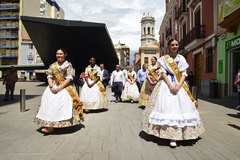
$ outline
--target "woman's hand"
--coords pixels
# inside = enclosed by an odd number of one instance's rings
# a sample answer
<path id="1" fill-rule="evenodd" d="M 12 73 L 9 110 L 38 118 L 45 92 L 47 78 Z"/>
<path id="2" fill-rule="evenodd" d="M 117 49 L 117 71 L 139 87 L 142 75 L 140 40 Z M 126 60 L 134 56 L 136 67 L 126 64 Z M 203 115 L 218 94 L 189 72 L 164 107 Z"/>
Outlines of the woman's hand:
<path id="1" fill-rule="evenodd" d="M 62 90 L 61 87 L 55 88 L 54 87 L 50 89 L 53 94 L 56 94 Z"/>
<path id="2" fill-rule="evenodd" d="M 60 87 L 56 88 L 55 89 L 55 90 L 57 93 L 61 91 L 63 89 Z"/>
<path id="3" fill-rule="evenodd" d="M 53 94 L 57 94 L 56 88 L 52 88 L 50 89 Z"/>
<path id="4" fill-rule="evenodd" d="M 173 85 L 169 85 L 168 87 L 171 93 L 173 94 L 175 91 L 175 87 Z"/>
<path id="5" fill-rule="evenodd" d="M 155 80 L 150 84 L 154 85 L 158 82 Z"/>
<path id="6" fill-rule="evenodd" d="M 178 85 L 174 87 L 171 89 L 170 90 L 171 93 L 175 95 L 177 94 L 181 87 L 182 86 L 178 84 Z"/>
<path id="7" fill-rule="evenodd" d="M 94 83 L 91 84 L 87 83 L 88 87 L 91 88 L 93 87 Z"/>

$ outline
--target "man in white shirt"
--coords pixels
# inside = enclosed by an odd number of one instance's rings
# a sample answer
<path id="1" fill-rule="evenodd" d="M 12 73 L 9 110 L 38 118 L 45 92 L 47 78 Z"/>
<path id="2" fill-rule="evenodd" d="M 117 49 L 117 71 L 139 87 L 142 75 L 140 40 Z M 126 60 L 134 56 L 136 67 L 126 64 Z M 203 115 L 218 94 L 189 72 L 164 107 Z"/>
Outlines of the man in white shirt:
<path id="1" fill-rule="evenodd" d="M 123 71 L 120 70 L 120 65 L 116 65 L 116 70 L 112 72 L 111 81 L 111 86 L 113 87 L 114 93 L 116 99 L 115 101 L 116 103 L 120 101 L 122 101 L 121 98 L 121 97 L 123 86 L 125 82 L 125 77 Z"/>

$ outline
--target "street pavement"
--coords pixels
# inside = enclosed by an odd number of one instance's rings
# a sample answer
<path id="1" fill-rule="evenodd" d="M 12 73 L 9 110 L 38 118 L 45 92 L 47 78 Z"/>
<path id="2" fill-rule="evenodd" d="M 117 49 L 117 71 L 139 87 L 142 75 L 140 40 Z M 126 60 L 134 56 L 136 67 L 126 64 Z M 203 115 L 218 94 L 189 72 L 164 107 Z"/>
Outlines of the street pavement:
<path id="1" fill-rule="evenodd" d="M 240 160 L 240 112 L 234 109 L 238 101 L 225 99 L 221 100 L 216 99 L 199 99 L 199 111 L 206 130 L 198 140 L 184 141 L 178 143 L 178 147 L 170 149 L 168 140 L 161 139 L 148 135 L 141 131 L 142 116 L 143 108 L 136 103 L 119 103 L 109 102 L 109 109 L 85 114 L 85 122 L 78 126 L 62 129 L 57 129 L 55 133 L 49 135 L 45 135 L 38 131 L 40 127 L 32 122 L 37 112 L 42 94 L 46 86 L 41 82 L 18 82 L 16 86 L 16 93 L 15 100 L 7 102 L 3 101 L 5 89 L 3 85 L 0 88 L 0 160 Z M 26 103 L 27 112 L 20 112 L 19 93 L 19 89 L 26 89 L 27 98 Z M 109 100 L 113 100 L 112 94 L 108 88 L 108 96 Z"/>

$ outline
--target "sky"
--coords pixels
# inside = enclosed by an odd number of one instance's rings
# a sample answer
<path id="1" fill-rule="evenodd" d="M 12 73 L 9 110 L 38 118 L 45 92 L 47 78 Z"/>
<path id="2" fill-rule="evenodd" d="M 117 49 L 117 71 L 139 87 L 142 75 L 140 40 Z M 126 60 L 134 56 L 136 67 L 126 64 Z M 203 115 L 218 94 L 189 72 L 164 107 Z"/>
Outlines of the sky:
<path id="1" fill-rule="evenodd" d="M 61 8 L 63 8 L 65 12 L 65 19 L 74 20 L 80 20 L 84 21 L 93 22 L 105 23 L 107 27 L 114 45 L 119 42 L 126 44 L 130 49 L 131 54 L 130 58 L 130 62 L 134 61 L 133 60 L 133 54 L 138 51 L 139 46 L 140 48 L 141 28 L 141 23 L 140 23 L 143 13 L 148 13 L 155 18 L 156 22 L 155 23 L 155 37 L 157 41 L 159 38 L 158 31 L 159 31 L 162 20 L 165 13 L 165 0 L 56 0 Z"/>

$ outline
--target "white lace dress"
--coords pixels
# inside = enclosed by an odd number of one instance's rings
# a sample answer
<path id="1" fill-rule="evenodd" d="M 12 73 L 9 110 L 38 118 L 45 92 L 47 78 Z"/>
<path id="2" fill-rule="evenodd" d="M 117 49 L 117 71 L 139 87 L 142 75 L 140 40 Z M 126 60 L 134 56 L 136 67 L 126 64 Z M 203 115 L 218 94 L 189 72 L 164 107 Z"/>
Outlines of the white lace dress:
<path id="1" fill-rule="evenodd" d="M 96 84 L 90 88 L 88 87 L 87 83 L 84 83 L 84 84 L 81 91 L 80 96 L 81 100 L 83 103 L 83 109 L 87 109 L 94 110 L 98 109 L 107 108 L 108 107 L 108 103 L 107 99 L 106 94 L 104 94 L 99 90 L 99 86 Z M 99 68 L 96 64 L 92 69 L 93 74 L 100 77 L 101 75 L 100 66 Z M 85 70 L 85 73 L 88 77 L 88 83 L 91 84 L 94 82 L 90 77 L 88 71 L 87 67 Z"/>
<path id="2" fill-rule="evenodd" d="M 68 93 L 66 89 L 61 90 L 61 91 L 56 94 L 53 94 L 48 86 L 45 90 L 42 96 L 42 97 L 39 110 L 34 120 L 34 122 L 42 126 L 47 127 L 53 127 L 57 128 L 66 127 L 78 124 L 80 124 L 80 121 L 76 120 L 74 115 L 75 113 L 73 109 L 73 100 L 69 93 Z M 60 73 L 66 79 L 73 79 L 73 68 L 70 62 L 66 61 L 60 66 L 56 63 L 53 63 L 48 70 L 48 74 L 47 78 L 52 78 L 53 80 L 53 88 L 57 88 L 59 85 L 53 74 L 52 69 L 53 67 L 57 67 Z M 72 85 L 71 88 L 73 89 Z"/>
<path id="3" fill-rule="evenodd" d="M 149 103 L 149 107 L 146 107 L 143 115 L 143 130 L 148 133 L 162 138 L 179 140 L 190 139 L 196 139 L 204 130 L 198 111 L 192 101 L 189 97 L 186 91 L 181 87 L 178 93 L 175 95 L 172 94 L 164 80 L 163 80 L 157 84 L 154 89 L 150 98 Z M 174 73 L 166 61 L 164 57 L 161 57 L 158 61 L 159 65 L 163 68 L 161 70 L 167 74 L 169 80 L 173 85 L 177 85 L 178 82 Z M 181 74 L 187 76 L 186 72 L 188 65 L 184 57 L 180 55 L 176 55 L 178 56 L 174 59 L 178 65 L 180 70 Z"/>
<path id="4" fill-rule="evenodd" d="M 121 96 L 122 100 L 132 100 L 137 101 L 139 97 L 139 93 L 140 95 L 138 88 L 136 84 L 136 82 L 133 84 L 129 83 L 129 81 L 126 81 L 124 88 L 123 92 L 122 90 L 122 94 Z M 133 70 L 130 74 L 136 79 L 136 72 L 134 71 Z M 127 74 L 126 75 L 125 73 L 126 79 L 130 79 Z"/>

